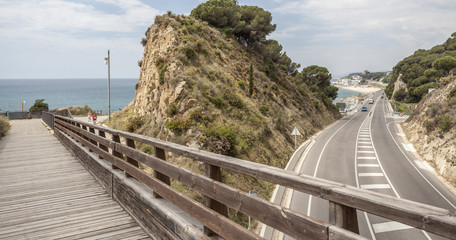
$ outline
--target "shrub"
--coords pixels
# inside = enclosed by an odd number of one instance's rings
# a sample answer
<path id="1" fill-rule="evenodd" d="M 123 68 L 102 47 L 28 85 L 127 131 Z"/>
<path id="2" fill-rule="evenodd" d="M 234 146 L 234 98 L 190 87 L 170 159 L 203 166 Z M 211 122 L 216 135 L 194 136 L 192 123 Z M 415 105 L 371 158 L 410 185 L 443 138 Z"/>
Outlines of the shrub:
<path id="1" fill-rule="evenodd" d="M 217 96 L 210 99 L 210 100 L 217 108 L 221 109 L 225 107 L 226 105 L 225 101 L 221 98 L 221 97 Z"/>
<path id="2" fill-rule="evenodd" d="M 183 50 L 185 55 L 187 58 L 187 59 L 191 60 L 195 58 L 196 56 L 196 55 L 192 47 L 188 45 L 186 45 Z"/>
<path id="3" fill-rule="evenodd" d="M 434 121 L 430 119 L 426 119 L 423 123 L 423 125 L 426 129 L 429 132 L 433 130 L 435 126 L 435 125 Z"/>
<path id="4" fill-rule="evenodd" d="M 269 108 L 268 104 L 265 104 L 261 105 L 259 109 L 262 114 L 265 115 L 269 112 Z"/>
<path id="5" fill-rule="evenodd" d="M 167 69 L 167 65 L 165 63 L 159 70 L 159 83 L 162 84 L 164 83 L 164 75 Z"/>
<path id="6" fill-rule="evenodd" d="M 10 126 L 10 124 L 8 118 L 4 116 L 0 116 L 0 137 L 1 137 L 5 136 L 7 131 L 9 130 Z"/>
<path id="7" fill-rule="evenodd" d="M 429 105 L 427 110 L 426 111 L 426 116 L 430 118 L 433 118 L 441 114 L 443 109 L 441 105 L 436 103 L 434 103 Z"/>
<path id="8" fill-rule="evenodd" d="M 167 110 L 166 111 L 168 117 L 172 117 L 177 114 L 177 105 L 173 103 L 169 105 Z"/>
<path id="9" fill-rule="evenodd" d="M 30 107 L 29 111 L 31 112 L 40 111 L 47 111 L 49 110 L 49 106 L 46 102 L 45 104 L 44 101 L 46 99 L 37 99 L 34 104 L 34 105 Z"/>
<path id="10" fill-rule="evenodd" d="M 232 106 L 240 109 L 244 107 L 244 103 L 240 97 L 237 94 L 232 92 L 226 91 L 224 95 L 224 99 Z"/>
<path id="11" fill-rule="evenodd" d="M 141 117 L 132 117 L 130 118 L 129 118 L 126 126 L 126 130 L 129 132 L 133 132 L 137 130 L 143 126 L 145 122 L 145 119 Z"/>
<path id="12" fill-rule="evenodd" d="M 237 83 L 238 87 L 242 89 L 243 90 L 245 90 L 245 82 L 241 80 L 240 79 Z"/>
<path id="13" fill-rule="evenodd" d="M 453 126 L 453 123 L 451 117 L 449 115 L 445 114 L 437 119 L 439 128 L 442 132 L 446 132 L 450 130 Z"/>
<path id="14" fill-rule="evenodd" d="M 177 134 L 181 134 L 183 130 L 186 130 L 190 128 L 192 124 L 192 121 L 190 120 L 174 119 L 165 123 L 166 128 L 170 129 L 173 132 Z"/>
<path id="15" fill-rule="evenodd" d="M 141 151 L 150 155 L 154 152 L 153 147 L 149 145 L 144 145 L 141 147 Z"/>
<path id="16" fill-rule="evenodd" d="M 455 98 L 456 96 L 456 88 L 455 88 L 451 90 L 448 96 L 448 99 Z"/>
<path id="17" fill-rule="evenodd" d="M 236 156 L 237 151 L 236 150 L 236 146 L 238 142 L 237 140 L 237 136 L 236 132 L 227 126 L 219 127 L 221 126 L 216 126 L 211 128 L 206 129 L 205 134 L 207 136 L 212 140 L 209 143 L 209 147 L 211 151 L 221 154 L 232 156 Z"/>

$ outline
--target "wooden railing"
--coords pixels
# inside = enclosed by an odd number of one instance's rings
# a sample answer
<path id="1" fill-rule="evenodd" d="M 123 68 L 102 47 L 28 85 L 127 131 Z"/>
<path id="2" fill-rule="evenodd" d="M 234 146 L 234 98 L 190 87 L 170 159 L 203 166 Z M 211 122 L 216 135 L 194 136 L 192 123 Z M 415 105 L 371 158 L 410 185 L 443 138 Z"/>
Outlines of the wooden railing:
<path id="1" fill-rule="evenodd" d="M 244 228 L 227 218 L 227 206 L 252 217 L 269 226 L 297 239 L 365 239 L 358 234 L 356 210 L 360 210 L 452 239 L 456 239 L 456 216 L 448 210 L 390 196 L 338 183 L 312 177 L 273 167 L 239 159 L 207 152 L 168 142 L 131 133 L 115 130 L 55 115 L 55 131 L 62 131 L 81 143 L 106 160 L 112 163 L 112 168 L 120 168 L 128 176 L 136 179 L 153 190 L 156 197 L 163 197 L 177 206 L 205 226 L 207 234 L 214 232 L 226 239 L 262 239 L 258 235 Z M 273 203 L 222 183 L 221 170 L 228 170 L 258 178 L 330 201 L 329 223 L 323 222 Z M 166 151 L 204 163 L 206 168 L 204 176 L 166 162 Z M 206 204 L 202 204 L 183 195 L 169 186 L 171 177 L 205 195 L 207 199 Z M 136 142 L 154 147 L 154 155 L 152 156 L 135 149 Z M 154 177 L 139 168 L 139 163 L 154 169 Z"/>

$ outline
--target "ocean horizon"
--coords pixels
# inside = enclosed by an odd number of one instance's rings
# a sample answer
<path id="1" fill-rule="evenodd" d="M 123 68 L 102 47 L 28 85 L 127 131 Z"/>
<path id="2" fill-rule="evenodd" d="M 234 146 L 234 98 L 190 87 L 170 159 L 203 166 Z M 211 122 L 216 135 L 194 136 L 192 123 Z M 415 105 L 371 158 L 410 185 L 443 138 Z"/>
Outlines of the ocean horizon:
<path id="1" fill-rule="evenodd" d="M 0 112 L 13 111 L 22 111 L 22 101 L 25 101 L 24 107 L 24 111 L 28 110 L 35 102 L 38 99 L 45 99 L 44 102 L 49 104 L 49 110 L 71 106 L 74 107 L 87 105 L 93 109 L 98 111 L 100 110 L 107 114 L 108 108 L 108 83 L 107 79 L 102 79 L 95 78 L 91 79 L 0 79 Z M 111 111 L 114 112 L 122 109 L 134 99 L 135 95 L 135 86 L 138 81 L 138 78 L 115 78 L 110 80 Z"/>

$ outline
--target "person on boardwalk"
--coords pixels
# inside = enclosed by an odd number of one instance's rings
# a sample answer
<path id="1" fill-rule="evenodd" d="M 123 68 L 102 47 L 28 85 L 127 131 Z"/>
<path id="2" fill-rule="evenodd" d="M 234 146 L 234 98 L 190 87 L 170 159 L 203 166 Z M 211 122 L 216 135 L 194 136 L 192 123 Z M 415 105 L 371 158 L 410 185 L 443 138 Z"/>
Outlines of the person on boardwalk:
<path id="1" fill-rule="evenodd" d="M 88 113 L 88 122 L 92 121 L 92 116 L 90 110 Z"/>
<path id="2" fill-rule="evenodd" d="M 97 117 L 98 116 L 94 113 L 92 117 L 93 121 L 93 125 L 94 123 L 96 126 Z"/>

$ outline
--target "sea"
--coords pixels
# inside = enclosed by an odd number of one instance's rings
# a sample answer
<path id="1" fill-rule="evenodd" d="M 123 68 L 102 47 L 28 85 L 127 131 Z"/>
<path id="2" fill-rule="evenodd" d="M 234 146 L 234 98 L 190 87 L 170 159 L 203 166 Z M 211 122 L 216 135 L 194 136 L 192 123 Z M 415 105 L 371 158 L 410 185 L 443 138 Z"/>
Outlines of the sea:
<path id="1" fill-rule="evenodd" d="M 97 111 L 102 111 L 107 114 L 108 108 L 108 79 L 0 79 L 0 112 L 13 111 L 22 111 L 22 102 L 25 101 L 24 107 L 24 111 L 29 109 L 33 105 L 37 99 L 45 99 L 44 102 L 49 104 L 49 110 L 71 106 L 82 106 L 87 105 Z M 133 101 L 135 94 L 135 86 L 139 79 L 132 78 L 110 79 L 110 89 L 111 111 L 114 112 L 124 108 L 128 104 Z"/>
<path id="2" fill-rule="evenodd" d="M 33 105 L 37 99 L 45 99 L 44 102 L 49 104 L 49 110 L 71 106 L 75 107 L 87 105 L 96 111 L 108 112 L 108 84 L 107 79 L 0 79 L 0 112 L 13 111 L 22 111 L 22 101 L 25 101 L 24 110 L 28 110 Z M 111 93 L 111 111 L 114 112 L 124 108 L 128 104 L 133 101 L 135 94 L 135 86 L 139 79 L 132 78 L 117 78 L 110 80 Z M 342 98 L 360 94 L 359 92 L 339 88 L 338 93 L 338 98 L 333 102 L 338 102 Z"/>

